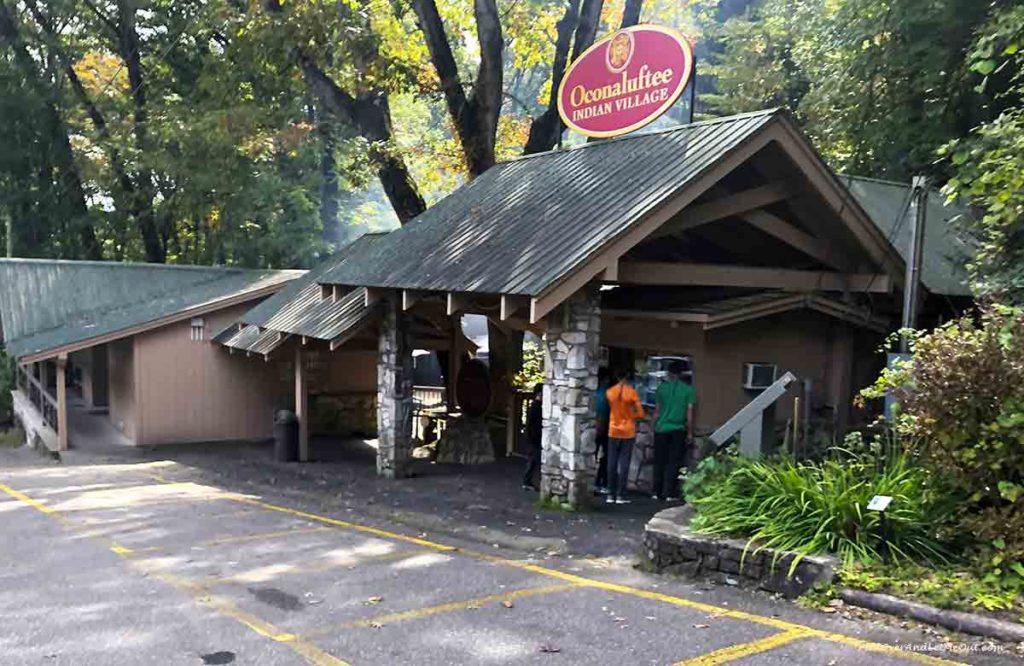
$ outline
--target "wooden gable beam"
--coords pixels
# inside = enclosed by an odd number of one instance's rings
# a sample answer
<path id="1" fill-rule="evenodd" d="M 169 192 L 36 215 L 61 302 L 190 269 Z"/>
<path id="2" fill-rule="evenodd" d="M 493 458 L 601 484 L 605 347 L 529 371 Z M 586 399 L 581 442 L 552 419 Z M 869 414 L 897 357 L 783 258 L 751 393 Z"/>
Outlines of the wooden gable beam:
<path id="1" fill-rule="evenodd" d="M 725 194 L 707 203 L 699 204 L 684 210 L 680 217 L 663 225 L 658 231 L 652 234 L 651 239 L 677 233 L 728 217 L 742 214 L 784 200 L 790 196 L 790 192 L 784 183 L 770 183 L 740 192 Z"/>
<path id="2" fill-rule="evenodd" d="M 773 122 L 771 126 L 757 132 L 732 151 L 694 181 L 675 193 L 653 211 L 641 222 L 628 229 L 584 264 L 545 289 L 543 293 L 531 299 L 530 312 L 530 323 L 537 323 L 563 301 L 609 268 L 609 260 L 613 258 L 617 260 L 639 243 L 657 233 L 664 225 L 725 176 L 741 165 L 771 142 L 779 140 L 782 134 L 777 123 Z"/>
<path id="3" fill-rule="evenodd" d="M 623 262 L 620 266 L 620 282 L 643 285 L 672 286 L 712 286 L 786 290 L 791 291 L 840 291 L 886 293 L 890 291 L 892 284 L 888 274 L 845 274 L 841 273 L 715 264 L 641 262 Z"/>
<path id="4" fill-rule="evenodd" d="M 772 236 L 824 264 L 841 271 L 847 271 L 851 268 L 841 256 L 834 252 L 828 243 L 802 230 L 783 219 L 769 212 L 762 210 L 752 210 L 740 216 L 745 222 L 767 234 Z"/>

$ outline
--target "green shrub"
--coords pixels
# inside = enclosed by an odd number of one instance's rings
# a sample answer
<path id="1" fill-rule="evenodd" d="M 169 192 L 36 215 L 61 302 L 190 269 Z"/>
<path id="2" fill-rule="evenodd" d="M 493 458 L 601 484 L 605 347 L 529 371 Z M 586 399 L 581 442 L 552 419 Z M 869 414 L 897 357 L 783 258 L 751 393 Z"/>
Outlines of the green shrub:
<path id="1" fill-rule="evenodd" d="M 881 592 L 917 600 L 942 608 L 970 611 L 980 608 L 990 611 L 1009 611 L 1020 617 L 1024 617 L 1024 602 L 1021 598 L 1019 589 L 1004 587 L 993 581 L 985 574 L 959 567 L 930 568 L 905 563 L 898 566 L 878 566 L 866 567 L 859 565 L 843 568 L 838 574 L 842 585 L 872 592 Z"/>
<path id="2" fill-rule="evenodd" d="M 886 514 L 892 558 L 898 560 L 946 561 L 947 554 L 934 532 L 947 508 L 948 495 L 933 486 L 931 476 L 904 451 L 893 451 L 886 455 L 836 453 L 820 463 L 797 463 L 787 460 L 758 461 L 738 460 L 729 474 L 705 494 L 692 500 L 697 509 L 694 528 L 705 533 L 722 533 L 748 537 L 752 545 L 794 552 L 801 556 L 818 553 L 833 553 L 847 563 L 876 561 L 881 558 L 882 541 L 879 513 L 865 510 L 873 495 L 888 495 L 894 499 Z M 800 560 L 799 556 L 792 564 L 790 574 Z"/>
<path id="3" fill-rule="evenodd" d="M 701 459 L 693 470 L 682 469 L 682 495 L 691 503 L 705 496 L 709 493 L 726 479 L 735 466 L 737 459 L 736 451 L 733 446 L 727 449 L 718 451 Z"/>
<path id="4" fill-rule="evenodd" d="M 900 433 L 915 440 L 921 462 L 937 476 L 949 482 L 953 492 L 965 499 L 956 510 L 960 532 L 976 536 L 980 557 L 994 562 L 992 571 L 1002 575 L 1016 575 L 1006 566 L 1015 562 L 1024 576 L 1020 560 L 1024 559 L 1024 311 L 994 305 L 986 310 L 977 324 L 971 318 L 958 319 L 928 334 L 916 334 L 912 344 L 912 361 L 885 372 L 874 386 L 864 392 L 865 397 L 877 397 L 888 391 L 894 392 L 899 403 L 893 426 Z"/>

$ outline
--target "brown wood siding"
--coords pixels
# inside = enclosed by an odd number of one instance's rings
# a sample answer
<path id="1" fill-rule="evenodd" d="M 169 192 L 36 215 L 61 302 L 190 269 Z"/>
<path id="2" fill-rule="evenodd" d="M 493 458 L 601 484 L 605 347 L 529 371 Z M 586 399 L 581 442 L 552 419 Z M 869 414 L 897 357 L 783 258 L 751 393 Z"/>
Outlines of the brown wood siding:
<path id="1" fill-rule="evenodd" d="M 137 443 L 136 404 L 134 357 L 134 342 L 131 338 L 113 342 L 108 345 L 107 361 L 108 365 L 109 417 L 112 424 L 124 433 L 127 438 Z"/>
<path id="2" fill-rule="evenodd" d="M 229 354 L 226 349 L 209 341 L 215 334 L 233 322 L 253 304 L 249 303 L 205 315 L 205 340 L 196 342 L 191 339 L 191 322 L 187 320 L 136 336 L 135 356 L 141 444 L 152 445 L 167 443 L 265 439 L 272 436 L 272 416 L 275 408 L 289 405 L 291 387 L 288 362 Z"/>
<path id="3" fill-rule="evenodd" d="M 800 379 L 812 379 L 812 409 L 830 409 L 837 406 L 849 410 L 847 401 L 867 372 L 853 373 L 852 366 L 876 367 L 870 357 L 870 345 L 862 343 L 850 357 L 833 359 L 834 349 L 852 351 L 850 346 L 834 345 L 837 334 L 850 325 L 813 312 L 794 311 L 705 332 L 700 324 L 680 323 L 674 327 L 667 321 L 604 318 L 602 322 L 601 344 L 650 351 L 673 352 L 692 355 L 697 396 L 697 425 L 703 432 L 718 427 L 755 395 L 742 388 L 743 363 L 754 362 L 776 363 L 779 375 L 789 370 Z M 792 412 L 792 400 L 797 391 L 790 391 L 776 406 L 776 420 L 784 422 Z"/>
<path id="4" fill-rule="evenodd" d="M 310 390 L 319 393 L 377 393 L 377 352 L 365 350 L 357 351 L 346 351 L 342 348 L 334 352 L 321 352 L 324 366 L 321 375 L 315 379 L 320 381 L 310 385 Z"/>

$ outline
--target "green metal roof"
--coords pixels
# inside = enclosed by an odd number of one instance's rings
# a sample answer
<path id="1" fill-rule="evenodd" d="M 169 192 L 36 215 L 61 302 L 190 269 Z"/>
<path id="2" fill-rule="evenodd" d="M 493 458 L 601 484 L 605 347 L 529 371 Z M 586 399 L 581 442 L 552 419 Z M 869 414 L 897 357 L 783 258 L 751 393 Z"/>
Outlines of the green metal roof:
<path id="1" fill-rule="evenodd" d="M 258 295 L 303 275 L 303 271 L 250 270 L 234 268 L 106 262 L 22 259 L 0 259 L 0 330 L 9 353 L 18 358 L 37 355 L 162 320 L 177 314 L 251 294 Z"/>
<path id="2" fill-rule="evenodd" d="M 940 192 L 932 191 L 928 198 L 921 276 L 923 284 L 932 293 L 951 296 L 970 296 L 966 264 L 974 255 L 972 248 L 957 234 L 956 226 L 960 219 L 971 214 L 967 208 L 946 203 L 945 198 Z M 909 258 L 910 235 L 914 222 L 909 204 L 912 186 L 908 184 L 840 174 L 840 179 L 848 188 L 876 225 L 905 260 Z"/>
<path id="3" fill-rule="evenodd" d="M 773 122 L 785 116 L 783 111 L 772 110 L 687 125 L 660 132 L 641 134 L 523 157 L 496 165 L 375 244 L 366 252 L 325 273 L 319 280 L 324 283 L 372 287 L 529 295 L 538 296 L 657 208 L 659 204 L 695 180 Z"/>

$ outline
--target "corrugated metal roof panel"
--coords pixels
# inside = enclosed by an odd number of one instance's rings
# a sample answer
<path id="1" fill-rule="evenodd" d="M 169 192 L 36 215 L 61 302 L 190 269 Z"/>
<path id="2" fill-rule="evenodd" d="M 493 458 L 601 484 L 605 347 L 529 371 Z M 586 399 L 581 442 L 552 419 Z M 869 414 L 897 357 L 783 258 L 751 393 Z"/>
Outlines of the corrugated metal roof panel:
<path id="1" fill-rule="evenodd" d="M 737 116 L 525 157 L 496 165 L 381 240 L 358 257 L 324 273 L 318 280 L 325 283 L 411 289 L 536 295 L 580 265 L 583 261 L 771 122 L 781 112 L 769 111 Z"/>
<path id="2" fill-rule="evenodd" d="M 146 324 L 185 311 L 272 288 L 303 275 L 303 271 L 282 271 L 105 262 L 16 259 L 2 259 L 0 263 L 0 316 L 6 347 L 16 358 L 39 353 Z"/>
<path id="3" fill-rule="evenodd" d="M 929 194 L 921 275 L 925 287 L 933 293 L 954 296 L 970 296 L 966 266 L 975 253 L 957 233 L 955 226 L 959 218 L 970 215 L 968 208 L 946 204 L 942 194 L 934 191 Z M 841 174 L 840 179 L 848 188 L 876 225 L 906 261 L 909 257 L 910 235 L 914 222 L 910 217 L 913 213 L 909 206 L 912 186 L 907 184 Z"/>
<path id="4" fill-rule="evenodd" d="M 280 332 L 330 341 L 340 337 L 354 327 L 362 324 L 371 316 L 374 308 L 365 306 L 366 290 L 359 288 L 348 292 L 336 301 L 322 298 L 318 279 L 325 273 L 343 266 L 350 262 L 357 261 L 386 237 L 380 234 L 368 234 L 358 239 L 313 269 L 309 274 L 255 307 L 240 318 L 240 322 Z"/>
<path id="5" fill-rule="evenodd" d="M 269 354 L 282 344 L 288 336 L 276 331 L 267 330 L 261 331 L 258 326 L 250 325 L 239 325 L 235 324 L 226 329 L 213 338 L 213 341 L 230 348 L 244 352 L 263 355 Z"/>

